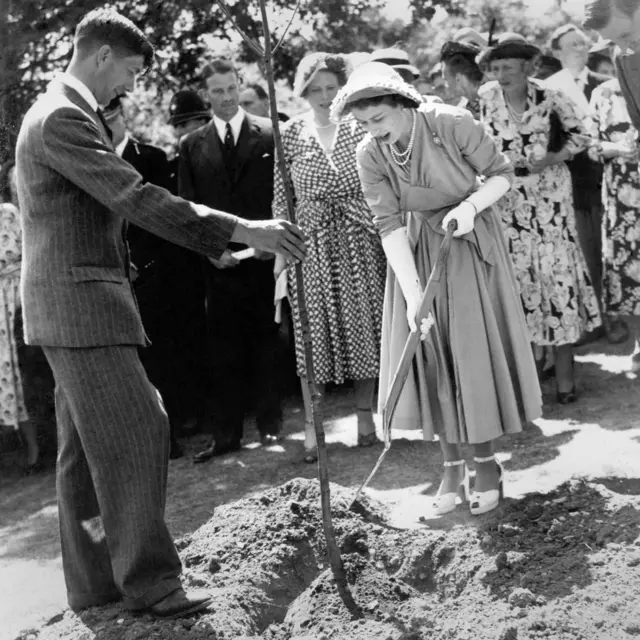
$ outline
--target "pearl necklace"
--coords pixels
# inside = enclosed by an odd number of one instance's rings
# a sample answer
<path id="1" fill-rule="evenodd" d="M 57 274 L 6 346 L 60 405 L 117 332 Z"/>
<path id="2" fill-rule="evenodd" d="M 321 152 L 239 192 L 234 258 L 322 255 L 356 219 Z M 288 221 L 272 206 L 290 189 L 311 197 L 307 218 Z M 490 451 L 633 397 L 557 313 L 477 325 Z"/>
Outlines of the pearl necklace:
<path id="1" fill-rule="evenodd" d="M 393 144 L 390 145 L 390 151 L 393 159 L 398 166 L 405 166 L 409 162 L 415 139 L 416 125 L 417 119 L 415 109 L 413 112 L 413 120 L 411 133 L 408 145 L 404 152 L 396 151 Z"/>
<path id="2" fill-rule="evenodd" d="M 505 99 L 506 104 L 508 112 L 511 116 L 516 122 L 520 122 L 523 120 L 524 114 L 526 110 L 526 105 L 522 112 L 518 112 L 510 103 L 510 102 Z"/>

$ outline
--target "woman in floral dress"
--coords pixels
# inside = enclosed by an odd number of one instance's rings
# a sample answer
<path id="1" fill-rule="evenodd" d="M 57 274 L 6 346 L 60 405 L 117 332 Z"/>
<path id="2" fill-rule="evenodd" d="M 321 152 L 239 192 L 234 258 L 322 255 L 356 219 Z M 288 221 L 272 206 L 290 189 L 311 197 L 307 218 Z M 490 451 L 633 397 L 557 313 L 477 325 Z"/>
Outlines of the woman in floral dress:
<path id="1" fill-rule="evenodd" d="M 554 347 L 558 403 L 564 404 L 576 401 L 572 346 L 582 334 L 601 324 L 597 300 L 576 235 L 571 178 L 565 162 L 588 145 L 590 140 L 584 117 L 564 94 L 544 87 L 539 81 L 531 79 L 532 61 L 539 53 L 538 49 L 516 34 L 503 34 L 496 45 L 486 50 L 481 59 L 496 80 L 486 84 L 480 89 L 481 117 L 488 130 L 514 165 L 516 178 L 512 190 L 498 203 L 533 345 Z M 565 145 L 558 151 L 548 151 L 549 141 L 561 138 L 552 127 L 561 127 Z"/>
<path id="2" fill-rule="evenodd" d="M 592 136 L 599 142 L 588 150 L 591 156 L 604 162 L 603 188 L 602 192 L 604 209 L 603 224 L 603 308 L 610 326 L 615 329 L 615 320 L 625 317 L 640 316 L 640 179 L 637 146 L 638 133 L 631 123 L 618 79 L 613 79 L 598 86 L 593 92 L 590 106 L 592 122 Z M 636 353 L 638 348 L 636 335 Z"/>
<path id="3" fill-rule="evenodd" d="M 379 238 L 363 195 L 356 168 L 356 147 L 365 134 L 355 123 L 336 125 L 329 120 L 330 102 L 347 79 L 347 64 L 344 56 L 314 53 L 303 58 L 297 70 L 294 91 L 309 102 L 311 110 L 286 122 L 282 131 L 285 161 L 294 186 L 296 222 L 308 236 L 308 255 L 303 267 L 303 284 L 311 331 L 315 381 L 322 391 L 325 384 L 353 380 L 358 420 L 358 444 L 364 446 L 377 442 L 372 412 L 375 381 L 378 373 L 386 262 Z M 288 277 L 296 346 L 298 375 L 302 377 L 306 416 L 305 461 L 315 460 L 315 441 L 306 384 L 303 341 L 293 267 Z M 275 217 L 286 217 L 286 200 L 282 178 L 276 166 L 273 211 Z M 275 265 L 275 276 L 279 276 L 286 264 L 279 257 Z"/>
<path id="4" fill-rule="evenodd" d="M 38 461 L 39 452 L 34 423 L 30 422 L 25 403 L 21 374 L 18 359 L 18 343 L 15 332 L 17 315 L 20 307 L 20 297 L 19 292 L 21 260 L 21 229 L 18 209 L 14 203 L 15 189 L 13 183 L 15 172 L 14 162 L 5 165 L 0 173 L 0 361 L 0 425 L 22 430 L 28 449 L 27 470 L 34 468 Z"/>

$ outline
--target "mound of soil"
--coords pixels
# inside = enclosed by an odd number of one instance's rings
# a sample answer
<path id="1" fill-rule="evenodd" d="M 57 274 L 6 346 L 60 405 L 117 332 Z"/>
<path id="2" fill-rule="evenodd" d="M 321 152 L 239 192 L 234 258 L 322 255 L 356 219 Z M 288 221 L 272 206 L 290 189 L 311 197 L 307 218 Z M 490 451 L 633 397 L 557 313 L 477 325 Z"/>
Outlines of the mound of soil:
<path id="1" fill-rule="evenodd" d="M 640 635 L 640 498 L 612 491 L 601 484 L 573 481 L 548 494 L 532 494 L 519 501 L 508 500 L 495 512 L 446 529 L 446 521 L 426 522 L 424 528 L 403 531 L 390 525 L 387 506 L 364 497 L 352 512 L 347 506 L 354 491 L 332 486 L 333 521 L 353 596 L 361 611 L 353 616 L 341 602 L 328 564 L 322 526 L 319 489 L 315 481 L 297 479 L 252 498 L 217 508 L 212 519 L 195 533 L 180 540 L 178 546 L 184 561 L 184 580 L 187 587 L 207 588 L 215 599 L 210 613 L 178 621 L 157 621 L 146 615 L 135 617 L 118 606 L 91 609 L 79 615 L 66 611 L 42 628 L 23 632 L 18 640 L 218 640 L 234 638 L 248 640 L 513 640 L 550 638 L 554 640 L 619 640 Z"/>

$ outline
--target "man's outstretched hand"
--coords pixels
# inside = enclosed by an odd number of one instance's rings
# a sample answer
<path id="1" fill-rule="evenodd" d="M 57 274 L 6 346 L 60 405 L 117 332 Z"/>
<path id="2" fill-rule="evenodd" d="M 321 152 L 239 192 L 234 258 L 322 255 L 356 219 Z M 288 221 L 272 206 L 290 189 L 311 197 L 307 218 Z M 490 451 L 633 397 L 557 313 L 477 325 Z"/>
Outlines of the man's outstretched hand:
<path id="1" fill-rule="evenodd" d="M 303 261 L 306 256 L 305 235 L 297 226 L 289 222 L 278 219 L 271 220 L 253 221 L 240 218 L 232 235 L 231 241 L 241 243 L 259 250 L 278 254 L 295 261 Z"/>

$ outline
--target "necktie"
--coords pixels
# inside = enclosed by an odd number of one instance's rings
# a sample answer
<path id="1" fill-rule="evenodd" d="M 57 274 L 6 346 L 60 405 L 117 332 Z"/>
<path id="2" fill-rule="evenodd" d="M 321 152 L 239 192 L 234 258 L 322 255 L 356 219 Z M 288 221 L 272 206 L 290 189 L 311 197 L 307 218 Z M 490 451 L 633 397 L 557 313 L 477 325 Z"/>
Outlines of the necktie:
<path id="1" fill-rule="evenodd" d="M 230 123 L 227 122 L 225 131 L 224 144 L 225 152 L 228 158 L 231 158 L 233 155 L 235 147 L 235 143 L 233 134 Z"/>
<path id="2" fill-rule="evenodd" d="M 97 109 L 97 114 L 108 136 L 110 141 L 113 142 L 113 133 L 106 120 L 101 109 Z"/>

